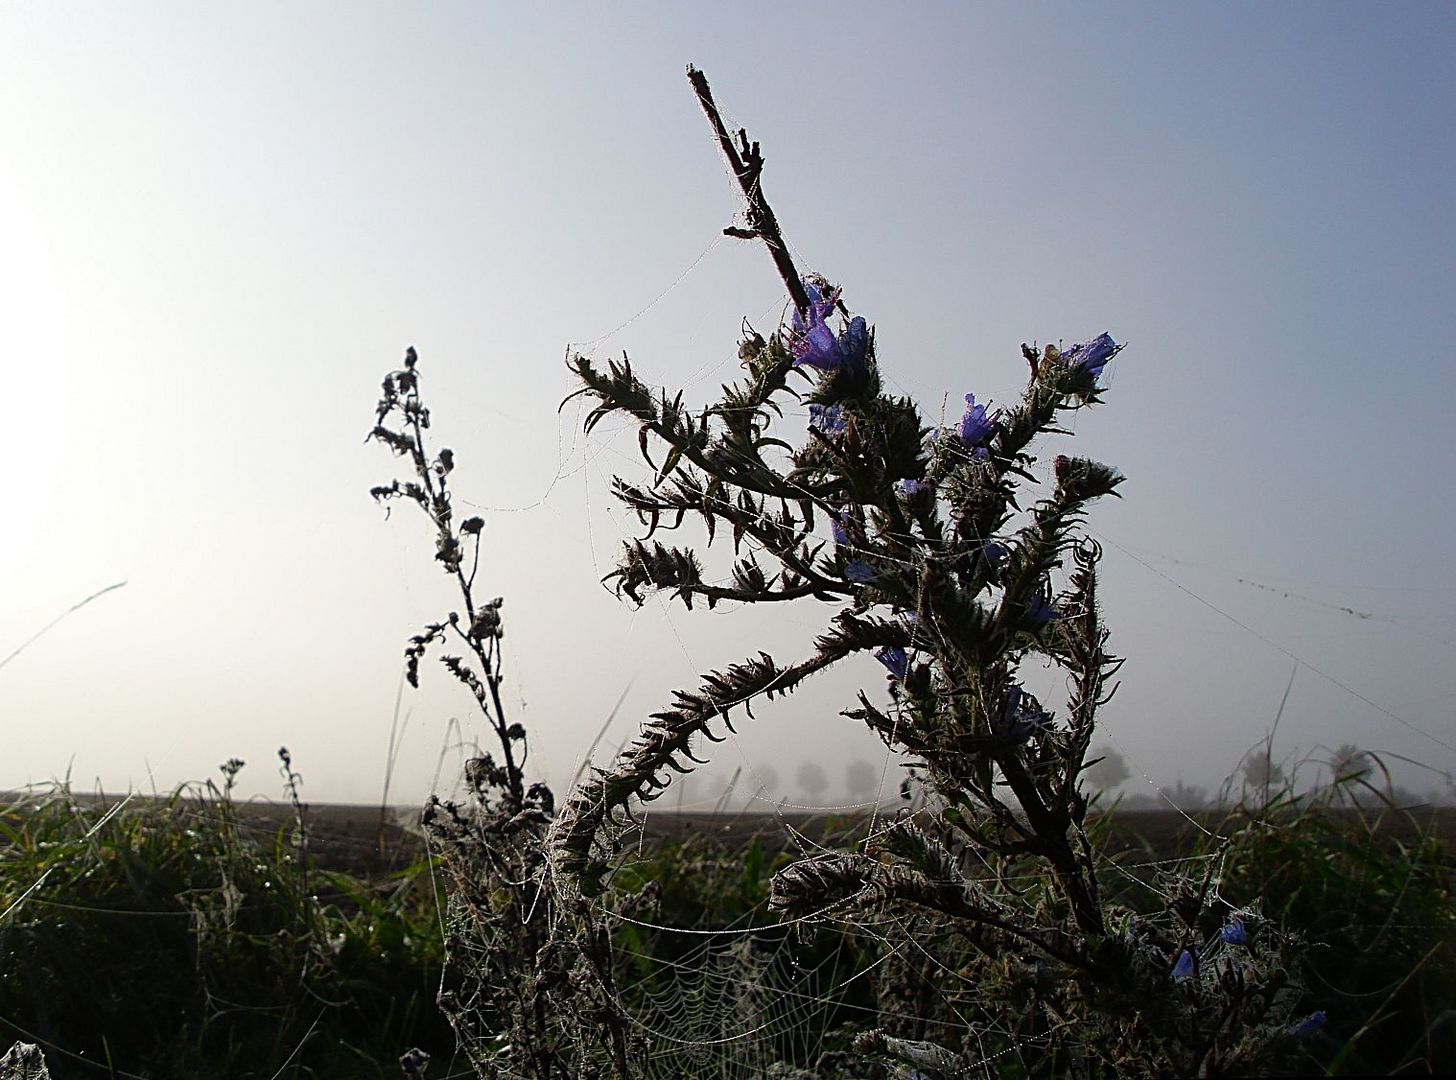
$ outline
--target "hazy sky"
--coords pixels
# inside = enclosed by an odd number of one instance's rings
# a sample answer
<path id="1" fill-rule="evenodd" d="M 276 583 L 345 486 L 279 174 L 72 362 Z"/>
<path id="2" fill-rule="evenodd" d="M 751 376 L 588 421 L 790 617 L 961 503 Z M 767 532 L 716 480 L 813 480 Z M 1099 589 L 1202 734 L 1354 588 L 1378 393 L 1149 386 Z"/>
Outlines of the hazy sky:
<path id="1" fill-rule="evenodd" d="M 844 284 L 847 304 L 875 324 L 883 372 L 936 420 L 968 391 L 1005 403 L 1025 380 L 1021 341 L 1080 340 L 1107 329 L 1124 342 L 1104 408 L 1076 416 L 1076 450 L 1122 467 L 1125 499 L 1096 508 L 1114 650 L 1130 657 L 1104 729 L 1145 781 L 1216 784 L 1267 730 L 1298 658 L 1275 753 L 1302 758 L 1348 740 L 1428 764 L 1401 777 L 1422 790 L 1456 767 L 1452 405 L 1456 228 L 1456 11 L 1449 4 L 789 5 L 5 3 L 0 12 L 0 309 L 5 389 L 2 656 L 89 592 L 129 582 L 67 619 L 0 671 L 0 789 L 61 774 L 115 790 L 207 776 L 229 755 L 247 759 L 245 790 L 277 793 L 274 750 L 287 743 L 316 801 L 379 798 L 405 638 L 452 603 L 424 519 L 402 507 L 387 522 L 366 491 L 396 474 L 385 449 L 365 442 L 381 375 L 416 345 L 439 438 L 457 452 L 456 492 L 487 518 L 485 592 L 506 597 L 509 705 L 534 731 L 534 763 L 562 787 L 620 694 L 627 697 L 605 743 L 615 745 L 698 673 L 766 647 L 784 662 L 805 655 L 829 608 L 689 614 L 654 601 L 637 613 L 598 584 L 633 525 L 607 497 L 610 474 L 643 475 L 631 438 L 605 426 L 585 440 L 562 358 L 568 342 L 606 358 L 628 351 L 641 374 L 705 403 L 735 374 L 740 320 L 771 329 L 785 298 L 762 248 L 719 237 L 741 204 L 682 73 L 688 61 L 705 69 L 727 114 L 763 143 L 766 189 L 803 265 Z M 887 758 L 877 740 L 838 715 L 860 684 L 882 696 L 883 672 L 870 660 L 772 706 L 717 751 L 714 777 L 822 761 L 837 804 L 846 762 Z M 466 708 L 456 685 L 431 666 L 413 694 L 392 798 L 422 798 Z"/>

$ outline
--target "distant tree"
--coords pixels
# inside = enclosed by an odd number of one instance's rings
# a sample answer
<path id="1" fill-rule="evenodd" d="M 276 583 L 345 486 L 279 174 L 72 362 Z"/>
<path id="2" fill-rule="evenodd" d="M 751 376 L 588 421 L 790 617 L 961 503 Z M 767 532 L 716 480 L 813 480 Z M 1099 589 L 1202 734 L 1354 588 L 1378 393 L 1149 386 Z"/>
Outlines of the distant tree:
<path id="1" fill-rule="evenodd" d="M 845 776 L 846 791 L 850 802 L 869 802 L 875 800 L 881 772 L 871 763 L 864 759 L 856 759 L 847 766 Z"/>
<path id="2" fill-rule="evenodd" d="M 1369 753 L 1350 743 L 1346 743 L 1337 747 L 1332 754 L 1329 763 L 1333 782 L 1337 784 L 1348 781 L 1368 779 L 1374 768 L 1374 763 Z"/>
<path id="3" fill-rule="evenodd" d="M 800 765 L 796 773 L 796 780 L 799 788 L 807 794 L 809 803 L 818 803 L 821 797 L 829 785 L 828 778 L 822 766 L 814 761 L 807 761 Z"/>
<path id="4" fill-rule="evenodd" d="M 1249 789 L 1266 790 L 1276 789 L 1282 786 L 1285 780 L 1284 769 L 1272 758 L 1272 748 L 1267 744 L 1250 751 L 1241 763 L 1241 770 L 1244 786 Z"/>
<path id="5" fill-rule="evenodd" d="M 1203 809 L 1207 808 L 1212 804 L 1207 789 L 1196 785 L 1188 785 L 1180 778 L 1173 787 L 1164 789 L 1164 796 L 1177 807 L 1184 810 Z"/>
<path id="6" fill-rule="evenodd" d="M 1084 770 L 1083 775 L 1092 788 L 1099 791 L 1105 791 L 1116 787 L 1128 779 L 1131 773 L 1122 755 L 1106 744 L 1090 748 L 1088 755 L 1090 759 L 1097 759 L 1093 765 Z"/>

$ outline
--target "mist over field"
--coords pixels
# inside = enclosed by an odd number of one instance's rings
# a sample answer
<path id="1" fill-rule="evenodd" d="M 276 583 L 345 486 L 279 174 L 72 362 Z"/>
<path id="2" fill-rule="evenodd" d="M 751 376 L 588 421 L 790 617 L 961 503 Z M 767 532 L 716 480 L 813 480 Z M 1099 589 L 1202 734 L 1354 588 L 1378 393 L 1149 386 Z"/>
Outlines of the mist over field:
<path id="1" fill-rule="evenodd" d="M 565 792 L 600 730 L 599 765 L 699 674 L 764 650 L 785 663 L 807 656 L 827 610 L 813 601 L 689 612 L 658 598 L 635 610 L 601 582 L 640 525 L 612 499 L 611 476 L 650 482 L 632 429 L 614 421 L 585 434 L 566 346 L 605 362 L 627 352 L 641 378 L 705 405 L 738 373 L 742 321 L 770 334 L 788 302 L 762 247 L 723 236 L 743 205 L 681 74 L 689 61 L 709 72 L 726 115 L 763 142 L 766 187 L 801 268 L 824 274 L 871 323 L 889 389 L 914 397 L 932 422 L 956 423 L 966 393 L 1005 406 L 1027 382 L 1021 342 L 1080 342 L 1108 329 L 1125 348 L 1108 368 L 1106 407 L 1074 415 L 1071 451 L 1115 464 L 1129 479 L 1089 522 L 1105 553 L 1103 599 L 1113 652 L 1129 658 L 1098 736 L 1127 766 L 1116 792 L 1189 804 L 1218 787 L 1271 732 L 1274 761 L 1313 783 L 1346 745 L 1380 753 L 1411 798 L 1449 797 L 1456 760 L 1451 401 L 1456 144 L 1456 20 L 1447 6 L 985 7 L 688 10 L 675 5 L 518 11 L 462 5 L 236 5 L 7 5 L 0 13 L 0 290 L 8 408 L 0 428 L 10 507 L 0 537 L 0 657 L 0 713 L 6 729 L 0 791 L 67 774 L 78 787 L 165 789 L 241 757 L 240 794 L 280 796 L 275 750 L 288 746 L 312 801 L 379 801 L 395 740 L 389 801 L 406 804 L 455 785 L 473 722 L 459 686 L 428 662 L 417 691 L 401 685 L 405 642 L 453 603 L 426 523 L 369 499 L 396 465 L 367 435 L 384 373 L 418 348 L 439 444 L 454 449 L 457 508 L 483 518 L 483 591 L 504 597 L 506 705 L 533 732 L 531 770 Z M 839 716 L 860 689 L 883 703 L 885 670 L 867 658 L 759 709 L 665 805 L 687 809 L 849 806 L 897 797 L 901 765 L 863 725 Z M 784 438 L 802 444 L 808 409 L 783 417 Z M 125 580 L 34 639 L 72 604 Z"/>

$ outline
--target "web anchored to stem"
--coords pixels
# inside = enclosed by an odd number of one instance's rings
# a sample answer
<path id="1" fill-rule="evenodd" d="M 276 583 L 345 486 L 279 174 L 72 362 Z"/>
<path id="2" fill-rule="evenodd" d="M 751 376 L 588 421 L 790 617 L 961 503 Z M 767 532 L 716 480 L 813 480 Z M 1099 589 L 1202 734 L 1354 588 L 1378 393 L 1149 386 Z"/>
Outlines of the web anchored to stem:
<path id="1" fill-rule="evenodd" d="M 451 868 L 454 981 L 441 995 L 474 1067 L 483 1075 L 642 1075 L 778 1063 L 853 1076 L 897 1062 L 934 1076 L 996 1071 L 1006 1054 L 1034 1075 L 1087 1066 L 1187 1075 L 1246 1071 L 1292 1045 L 1288 1032 L 1301 997 L 1287 942 L 1251 910 L 1232 923 L 1218 893 L 1220 859 L 1159 879 L 1154 907 L 1134 913 L 1105 897 L 1079 778 L 1121 660 L 1110 653 L 1099 607 L 1099 548 L 1083 527 L 1091 502 L 1117 491 L 1122 475 L 1091 458 L 1055 456 L 1051 489 L 1031 499 L 1036 439 L 1066 433 L 1063 418 L 1102 401 L 1104 369 L 1122 348 L 1105 332 L 1067 349 L 1021 347 L 1030 374 L 1018 400 L 995 409 L 967 392 L 964 415 L 949 428 L 927 428 L 914 401 L 885 392 L 873 330 L 827 279 L 799 276 L 762 186 L 763 154 L 744 130 L 728 133 L 701 71 L 687 76 L 747 201 L 747 225 L 727 235 L 764 242 L 790 297 L 791 319 L 767 338 L 747 328 L 738 351 L 745 375 L 702 408 L 641 380 L 626 357 L 601 369 L 586 355 L 567 353 L 592 429 L 611 416 L 635 425 L 651 481 L 614 478 L 613 493 L 643 525 L 605 580 L 636 605 L 655 592 L 694 605 L 827 603 L 831 612 L 805 658 L 784 665 L 763 651 L 712 673 L 655 715 L 608 769 L 594 770 L 558 808 L 548 789 L 525 783 L 525 729 L 505 720 L 499 696 L 500 603 L 473 599 L 480 521 L 454 523 L 446 484 L 454 456 L 427 453 L 414 353 L 387 380 L 374 435 L 411 460 L 417 478 L 374 490 L 417 502 L 437 528 L 437 558 L 458 583 L 465 610 L 428 627 L 406 650 L 411 682 L 428 647 L 458 639 L 468 655 L 441 660 L 475 700 L 500 748 L 468 765 L 471 805 L 432 804 L 425 817 Z M 823 850 L 769 872 L 759 851 L 735 886 L 744 896 L 741 928 L 692 928 L 686 950 L 654 914 L 666 886 L 622 854 L 638 807 L 657 798 L 746 712 L 859 653 L 871 653 L 888 672 L 888 707 L 864 695 L 846 712 L 912 764 L 923 807 L 873 831 L 852 850 Z M 819 928 L 836 931 L 829 988 L 801 989 L 788 938 Z M 696 551 L 655 538 L 701 519 L 708 544 L 732 545 L 735 563 L 727 580 L 707 580 Z M 1069 694 L 1059 717 L 1026 688 L 1023 670 L 1040 662 L 1064 672 Z M 832 1024 L 817 1009 L 828 991 L 848 993 Z M 799 402 L 808 405 L 808 432 L 781 430 Z"/>
<path id="2" fill-rule="evenodd" d="M 1054 490 L 1022 509 L 1037 437 L 1060 433 L 1063 414 L 1100 403 L 1104 368 L 1122 348 L 1106 332 L 1068 349 L 1021 347 L 1030 375 L 1019 402 L 994 411 L 967 393 L 965 416 L 950 430 L 929 431 L 913 402 L 884 392 L 871 328 L 823 278 L 799 278 L 762 184 L 763 155 L 744 130 L 728 135 L 702 72 L 689 68 L 689 79 L 748 202 L 748 226 L 727 233 L 764 242 L 793 302 L 791 323 L 768 338 L 749 331 L 739 349 L 747 375 L 699 410 L 641 381 L 626 358 L 603 369 L 577 353 L 568 362 L 594 406 L 585 427 L 617 414 L 638 424 L 640 453 L 655 475 L 650 485 L 615 478 L 614 493 L 640 519 L 646 534 L 626 544 L 609 582 L 636 604 L 650 591 L 704 604 L 824 602 L 837 608 L 805 659 L 784 666 L 763 652 L 714 673 L 696 690 L 679 692 L 614 763 L 575 790 L 551 827 L 551 862 L 561 887 L 595 897 L 609 891 L 621 835 L 638 801 L 653 801 L 680 775 L 701 764 L 695 740 L 721 741 L 737 707 L 792 692 L 803 680 L 859 652 L 871 652 L 890 672 L 891 708 L 879 709 L 865 696 L 848 712 L 916 765 L 937 812 L 906 818 L 855 852 L 802 858 L 774 875 L 772 905 L 795 918 L 828 911 L 852 921 L 875 912 L 917 910 L 992 955 L 1006 946 L 1032 950 L 1065 984 L 1122 986 L 1124 994 L 1087 994 L 1079 1003 L 1131 1038 L 1127 1014 L 1105 1011 L 1146 996 L 1140 1037 L 1176 1069 L 1223 1070 L 1266 1048 L 1250 1031 L 1275 1032 L 1293 997 L 1252 981 L 1252 968 L 1224 966 L 1213 981 L 1201 979 L 1194 943 L 1213 914 L 1207 878 L 1171 888 L 1163 918 L 1115 929 L 1126 917 L 1103 902 L 1085 824 L 1087 801 L 1079 787 L 1098 708 L 1111 697 L 1120 660 L 1109 653 L 1098 601 L 1098 546 L 1081 529 L 1089 504 L 1122 483 L 1118 472 L 1089 458 L 1056 457 Z M 681 527 L 690 515 L 703 521 L 709 546 L 730 536 L 736 561 L 730 582 L 706 581 L 696 552 L 653 538 Z M 1060 722 L 1025 688 L 1019 672 L 1035 658 L 1067 673 L 1070 693 Z M 868 1034 L 855 1045 L 867 1054 L 970 1065 L 965 1046 L 908 1052 L 901 1040 Z M 790 405 L 808 399 L 808 440 L 798 447 L 773 431 Z M 1051 1023 L 1041 1034 L 1052 1056 L 1071 1051 Z M 1045 885 L 1020 891 L 1008 883 L 1043 869 Z M 1187 990 L 1182 1006 L 1165 1007 L 1170 980 Z M 814 531 L 821 515 L 831 526 L 832 546 Z"/>

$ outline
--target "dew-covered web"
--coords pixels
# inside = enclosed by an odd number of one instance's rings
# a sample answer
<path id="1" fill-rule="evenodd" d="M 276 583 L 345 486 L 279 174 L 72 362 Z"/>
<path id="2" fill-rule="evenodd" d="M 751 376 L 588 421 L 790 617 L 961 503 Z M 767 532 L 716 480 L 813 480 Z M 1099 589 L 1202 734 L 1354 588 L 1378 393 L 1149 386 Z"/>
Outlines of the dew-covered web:
<path id="1" fill-rule="evenodd" d="M 884 1026 L 942 1036 L 947 1022 L 990 1041 L 984 1055 L 989 1075 L 1003 1056 L 1018 1057 L 1037 1037 L 1022 1037 L 1003 1007 L 946 962 L 921 917 L 905 910 L 848 916 L 832 910 L 792 921 L 781 921 L 764 898 L 731 918 L 668 922 L 650 899 L 640 902 L 629 890 L 610 890 L 594 911 L 611 930 L 617 967 L 616 1004 L 650 1046 L 647 1076 L 765 1076 L 773 1069 L 845 1066 L 853 1074 L 847 1033 Z M 726 794 L 684 801 L 667 796 L 637 810 L 650 826 L 625 838 L 617 884 L 634 880 L 632 866 L 652 863 L 657 843 L 650 825 L 654 817 L 685 811 L 716 811 L 754 818 L 760 848 L 794 857 L 818 854 L 823 833 L 805 815 L 841 815 L 859 823 L 828 842 L 851 849 L 895 822 L 904 760 L 880 746 L 876 797 L 866 800 L 814 802 L 792 801 L 767 790 L 752 747 L 731 727 L 713 750 L 714 765 L 733 769 Z M 580 398 L 561 417 L 573 430 L 550 483 L 581 476 L 583 513 L 597 578 L 610 572 L 613 546 L 638 534 L 639 524 L 602 496 L 615 473 L 635 481 L 651 475 L 635 452 L 634 425 L 612 417 L 589 435 L 579 435 L 585 408 Z M 1172 870 L 1209 878 L 1212 898 L 1231 914 L 1257 916 L 1257 911 L 1222 899 L 1222 855 L 1216 851 L 1193 857 L 1095 856 L 1100 874 L 1133 882 L 1169 904 L 1174 898 L 1160 882 Z M 602 361 L 621 354 L 622 331 L 639 326 L 724 248 L 719 234 L 645 307 L 605 334 L 572 345 L 573 350 Z M 1353 697 L 1449 750 L 1451 745 L 1378 704 L 1184 586 L 1110 538 L 1089 529 L 1109 546 L 1233 622 L 1269 648 L 1300 662 Z M 734 379 L 739 360 L 733 347 L 714 343 L 672 383 L 688 399 L 712 397 L 717 384 Z M 1139 751 L 1105 728 L 1098 733 L 1121 753 L 1132 774 L 1213 846 L 1219 838 L 1217 826 L 1154 780 Z M 677 627 L 684 614 L 659 597 L 635 617 L 660 620 L 685 662 L 684 672 L 702 672 L 740 656 L 698 656 Z M 787 304 L 775 295 L 744 321 L 767 335 L 783 319 Z M 792 725 L 795 702 L 790 698 L 765 709 L 759 723 Z M 785 431 L 808 423 L 808 410 L 789 408 L 781 421 Z M 702 849 L 702 859 L 743 860 L 744 849 Z M 621 728 L 600 742 L 603 752 L 619 744 Z M 1372 619 L 1370 612 L 1339 608 L 1353 617 Z M 639 368 L 649 383 L 655 382 L 648 363 Z M 813 266 L 795 249 L 800 267 Z"/>
<path id="2" fill-rule="evenodd" d="M 834 1029 L 864 1029 L 884 1023 L 886 1012 L 873 993 L 873 982 L 912 939 L 910 918 L 843 922 L 827 911 L 822 933 L 804 920 L 782 921 L 769 909 L 766 897 L 716 926 L 706 917 L 691 924 L 666 923 L 651 905 L 638 905 L 613 892 L 595 911 L 611 929 L 618 971 L 617 1004 L 652 1048 L 646 1059 L 647 1076 L 760 1077 L 776 1065 L 814 1066 Z M 471 503 L 483 510 L 532 511 L 563 478 L 581 476 L 584 520 L 597 578 L 609 570 L 611 547 L 635 532 L 635 524 L 595 494 L 610 487 L 610 474 L 638 475 L 644 463 L 630 452 L 630 425 L 608 421 L 590 436 L 580 437 L 584 409 L 579 400 L 562 413 L 573 433 L 558 436 L 558 463 L 544 496 L 529 506 L 503 508 Z M 818 828 L 805 823 L 813 815 L 875 813 L 883 799 L 812 805 L 769 795 L 748 748 L 732 731 L 716 756 L 732 760 L 735 781 L 726 794 L 675 804 L 668 797 L 638 811 L 649 824 L 665 804 L 684 811 L 732 810 L 758 819 L 769 858 L 776 852 L 814 853 Z M 571 346 L 592 357 L 616 356 L 620 332 L 644 319 L 717 251 L 724 238 L 719 234 L 650 304 L 607 333 Z M 739 360 L 731 347 L 698 363 L 680 382 L 689 395 L 727 379 Z M 665 602 L 644 606 L 633 618 L 660 618 L 673 640 L 687 672 L 707 670 L 701 658 L 693 656 Z M 626 838 L 624 866 L 651 859 L 655 842 L 644 834 Z M 784 301 L 776 296 L 746 321 L 755 326 L 774 326 L 784 312 Z M 899 772 L 889 751 L 881 752 L 879 793 L 898 788 Z M 702 859 L 743 858 L 743 852 L 703 848 Z M 788 413 L 785 424 L 807 421 L 807 410 Z M 682 854 L 690 871 L 694 852 Z M 607 737 L 602 746 L 608 751 L 617 740 Z"/>
<path id="3" fill-rule="evenodd" d="M 1006 1058 L 1014 1059 L 1037 1040 L 1020 1035 L 1002 1005 L 948 964 L 922 917 L 909 910 L 847 915 L 830 908 L 805 919 L 782 920 L 763 897 L 730 918 L 664 921 L 663 907 L 623 886 L 637 866 L 650 864 L 659 842 L 650 829 L 653 818 L 679 811 L 719 811 L 755 822 L 736 846 L 688 848 L 678 855 L 679 872 L 721 872 L 723 863 L 741 865 L 754 832 L 763 858 L 807 856 L 860 844 L 895 822 L 903 761 L 895 752 L 879 747 L 875 798 L 813 802 L 789 799 L 768 790 L 754 749 L 737 730 L 725 729 L 713 761 L 734 774 L 726 794 L 676 802 L 669 796 L 638 810 L 650 828 L 626 837 L 617 887 L 594 906 L 595 915 L 610 929 L 617 970 L 616 1004 L 650 1046 L 645 1075 L 656 1077 L 759 1077 L 779 1068 L 856 1067 L 844 1054 L 852 1032 L 887 1026 L 937 1035 L 949 1021 L 990 1041 L 984 1055 L 988 1075 Z M 579 397 L 558 416 L 556 466 L 538 499 L 510 507 L 459 500 L 488 513 L 539 513 L 562 482 L 581 478 L 584 521 L 598 579 L 610 569 L 612 546 L 637 533 L 637 522 L 602 497 L 613 473 L 641 478 L 646 466 L 634 453 L 631 424 L 609 421 L 588 436 L 581 433 L 585 406 Z M 1449 751 L 1452 744 L 1372 700 L 1206 599 L 1122 543 L 1090 530 L 1131 561 L 1373 709 Z M 1234 914 L 1258 914 L 1221 899 L 1221 854 L 1184 858 L 1097 856 L 1098 869 L 1110 878 L 1123 878 L 1171 901 L 1158 882 L 1161 871 L 1211 869 L 1213 896 Z M 615 329 L 572 347 L 590 356 L 614 356 L 623 331 L 640 323 L 721 251 L 725 239 L 718 234 L 654 300 Z M 1098 734 L 1118 748 L 1136 778 L 1196 830 L 1216 841 L 1216 827 L 1157 783 L 1138 751 L 1104 726 Z M 680 382 L 687 397 L 704 397 L 733 376 L 739 359 L 732 348 L 714 345 Z M 635 617 L 660 620 L 681 654 L 683 673 L 701 672 L 740 656 L 699 656 L 677 627 L 682 616 L 660 598 Z M 1366 622 L 1386 623 L 1449 644 L 1414 616 L 1349 608 L 1251 580 L 1250 587 L 1276 591 Z M 786 303 L 773 296 L 746 321 L 769 332 L 781 319 Z M 792 698 L 764 708 L 759 723 L 792 726 L 796 701 Z M 48 904 L 37 884 L 2 912 L 0 922 L 22 904 Z M 782 422 L 785 429 L 807 424 L 808 410 L 788 409 Z M 832 815 L 855 822 L 826 839 L 822 825 Z M 177 917 L 177 912 L 130 911 L 129 918 Z M 621 726 L 601 743 L 607 751 L 620 739 Z M 721 865 L 694 868 L 694 857 Z"/>
<path id="4" fill-rule="evenodd" d="M 912 911 L 881 911 L 849 917 L 831 908 L 809 917 L 781 919 L 763 898 L 725 921 L 662 922 L 661 906 L 616 888 L 593 911 L 610 930 L 618 970 L 614 1002 L 650 1045 L 644 1075 L 654 1077 L 762 1077 L 778 1070 L 842 1066 L 854 1074 L 847 1033 L 890 1025 L 933 1035 L 950 1021 L 995 1043 L 983 1056 L 987 1076 L 1036 1040 L 1019 1035 L 1002 1006 L 946 962 L 927 937 L 927 922 Z M 781 852 L 793 858 L 861 844 L 895 822 L 903 760 L 880 746 L 874 799 L 805 803 L 770 793 L 753 752 L 739 732 L 729 727 L 714 754 L 734 770 L 726 794 L 674 804 L 670 797 L 637 809 L 643 821 L 678 811 L 726 811 L 755 821 L 739 848 L 702 846 L 695 855 L 703 860 L 742 861 L 752 840 L 770 862 Z M 558 414 L 555 470 L 536 499 L 510 507 L 460 498 L 460 504 L 488 513 L 539 513 L 563 482 L 581 478 L 582 513 L 597 578 L 610 568 L 609 548 L 637 532 L 637 523 L 602 499 L 613 473 L 641 477 L 646 466 L 631 450 L 632 424 L 614 419 L 583 435 L 584 399 L 578 397 Z M 1449 752 L 1456 746 L 1381 705 L 1198 594 L 1121 542 L 1088 529 L 1131 561 L 1369 707 Z M 1131 881 L 1171 901 L 1158 884 L 1159 871 L 1210 869 L 1214 897 L 1235 914 L 1256 915 L 1258 910 L 1224 901 L 1218 890 L 1223 855 L 1131 859 L 1097 854 L 1099 871 Z M 720 252 L 728 240 L 717 231 L 681 272 L 641 309 L 601 335 L 571 344 L 572 349 L 595 359 L 615 355 L 625 331 L 643 322 Z M 1408 616 L 1347 607 L 1241 577 L 1246 584 L 1366 621 L 1385 623 L 1446 645 L 1453 644 L 1418 621 L 1451 616 Z M 1155 781 L 1138 751 L 1104 727 L 1098 734 L 1116 747 L 1136 777 L 1194 829 L 1214 840 L 1217 829 Z M 714 343 L 677 383 L 691 399 L 732 378 L 739 360 L 733 347 Z M 690 671 L 700 672 L 740 657 L 699 657 L 679 632 L 675 615 L 661 597 L 636 617 L 661 619 Z M 645 828 L 625 839 L 619 885 L 636 864 L 650 863 L 658 840 Z M 768 333 L 782 318 L 788 305 L 775 294 L 744 321 Z M 49 904 L 36 883 L 0 913 L 0 923 L 22 904 Z M 793 700 L 765 709 L 763 723 L 792 725 Z M 822 826 L 831 815 L 855 820 L 856 826 L 825 839 Z M 786 409 L 783 426 L 806 425 L 808 410 Z M 126 911 L 128 918 L 179 917 L 176 911 Z M 677 869 L 692 873 L 693 850 L 686 851 Z M 811 271 L 814 265 L 790 244 L 799 266 Z M 437 882 L 438 917 L 449 917 Z M 936 411 L 943 426 L 948 408 L 943 400 Z M 726 166 L 725 182 L 741 197 Z"/>

